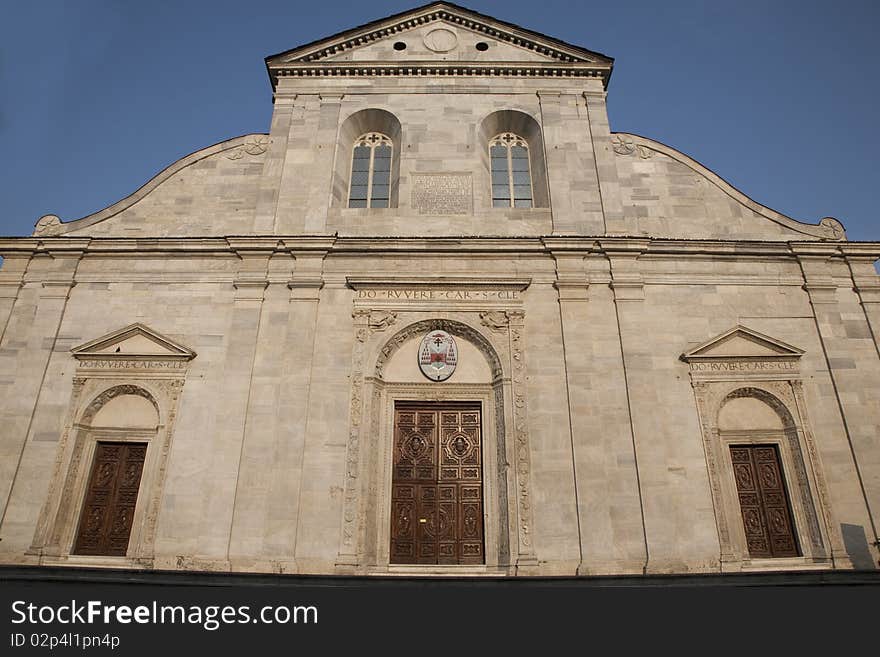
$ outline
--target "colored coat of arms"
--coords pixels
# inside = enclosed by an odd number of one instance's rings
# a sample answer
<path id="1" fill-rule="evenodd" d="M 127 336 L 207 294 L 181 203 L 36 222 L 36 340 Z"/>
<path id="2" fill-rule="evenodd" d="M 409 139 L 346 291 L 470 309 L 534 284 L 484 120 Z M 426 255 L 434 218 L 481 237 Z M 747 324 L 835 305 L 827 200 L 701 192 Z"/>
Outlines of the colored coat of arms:
<path id="1" fill-rule="evenodd" d="M 458 358 L 457 347 L 453 337 L 445 331 L 435 330 L 428 333 L 422 340 L 419 350 L 419 366 L 424 375 L 434 381 L 443 381 L 449 378 L 454 372 Z"/>

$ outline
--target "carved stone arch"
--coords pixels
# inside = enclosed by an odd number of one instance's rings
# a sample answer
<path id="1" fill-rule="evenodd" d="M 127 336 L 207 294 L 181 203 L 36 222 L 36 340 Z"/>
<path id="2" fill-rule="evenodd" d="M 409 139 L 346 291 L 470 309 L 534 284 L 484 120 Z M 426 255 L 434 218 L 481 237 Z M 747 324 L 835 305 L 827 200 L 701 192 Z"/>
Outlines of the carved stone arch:
<path id="1" fill-rule="evenodd" d="M 689 364 L 717 524 L 722 570 L 817 567 L 852 568 L 852 562 L 847 554 L 831 502 L 820 456 L 809 423 L 799 361 L 804 351 L 782 341 L 743 326 L 739 325 L 684 353 L 681 358 Z M 775 445 L 793 516 L 792 524 L 800 553 L 799 557 L 752 558 L 747 545 L 737 484 L 734 477 L 731 447 L 744 446 Z M 768 408 L 762 418 L 755 415 L 756 408 L 725 408 L 732 400 L 748 398 L 759 401 Z"/>
<path id="2" fill-rule="evenodd" d="M 718 426 L 719 415 L 728 401 L 739 398 L 755 398 L 767 404 L 779 417 L 785 430 L 794 430 L 798 427 L 793 414 L 786 404 L 775 394 L 763 388 L 758 384 L 751 384 L 747 386 L 739 386 L 722 397 L 714 411 L 714 425 Z"/>
<path id="3" fill-rule="evenodd" d="M 505 311 L 502 318 L 495 318 L 492 339 L 461 317 L 414 318 L 387 339 L 382 332 L 385 326 L 373 331 L 368 310 L 355 310 L 352 361 L 349 434 L 347 443 L 340 546 L 337 562 L 339 572 L 375 571 L 386 572 L 390 565 L 390 505 L 392 481 L 390 458 L 393 441 L 393 418 L 395 402 L 432 401 L 480 402 L 483 410 L 484 464 L 484 501 L 486 505 L 485 567 L 506 572 L 510 568 L 529 568 L 537 565 L 532 539 L 531 474 L 525 381 L 523 311 Z M 426 380 L 386 381 L 387 365 L 406 343 L 432 330 L 443 330 L 471 344 L 483 357 L 489 370 L 487 380 L 479 382 L 444 382 L 441 386 Z"/>
<path id="4" fill-rule="evenodd" d="M 49 564 L 118 564 L 121 557 L 130 567 L 153 564 L 156 529 L 169 456 L 174 422 L 185 378 L 185 360 L 173 354 L 169 357 L 163 354 L 152 355 L 151 360 L 132 359 L 130 354 L 107 354 L 96 360 L 87 353 L 82 358 L 72 382 L 71 399 L 66 421 L 58 445 L 49 488 L 29 552 L 40 555 L 41 562 Z M 100 441 L 145 443 L 147 447 L 132 524 L 129 548 L 125 557 L 111 556 L 82 556 L 72 552 L 95 452 Z M 138 423 L 136 413 L 131 423 L 120 422 L 105 426 L 100 420 L 100 413 L 117 399 L 132 395 L 146 401 L 155 418 L 148 423 Z"/>
<path id="5" fill-rule="evenodd" d="M 731 469 L 729 452 L 731 445 L 748 444 L 775 444 L 779 450 L 798 542 L 802 556 L 796 565 L 800 567 L 811 564 L 839 564 L 845 568 L 849 562 L 836 531 L 821 468 L 809 429 L 804 422 L 794 386 L 799 385 L 799 381 L 785 380 L 739 380 L 696 384 L 698 407 L 707 421 L 703 426 L 704 440 L 721 545 L 722 569 L 752 568 L 742 528 L 742 519 L 736 486 Z M 782 427 L 776 429 L 758 428 L 725 429 L 721 425 L 721 414 L 729 400 L 751 398 L 766 404 L 779 419 Z"/>
<path id="6" fill-rule="evenodd" d="M 84 425 L 90 425 L 98 411 L 114 398 L 124 395 L 135 395 L 143 398 L 150 402 L 156 411 L 160 426 L 165 423 L 162 409 L 154 394 L 141 385 L 122 384 L 107 388 L 93 397 L 79 417 L 79 424 Z"/>
<path id="7" fill-rule="evenodd" d="M 401 329 L 385 342 L 379 351 L 373 369 L 374 375 L 377 379 L 382 380 L 384 367 L 391 358 L 400 348 L 407 341 L 421 334 L 434 330 L 443 330 L 454 336 L 464 338 L 476 346 L 486 359 L 492 372 L 493 382 L 503 377 L 504 370 L 501 359 L 497 351 L 488 339 L 478 330 L 462 322 L 446 319 L 430 319 L 415 322 Z"/>

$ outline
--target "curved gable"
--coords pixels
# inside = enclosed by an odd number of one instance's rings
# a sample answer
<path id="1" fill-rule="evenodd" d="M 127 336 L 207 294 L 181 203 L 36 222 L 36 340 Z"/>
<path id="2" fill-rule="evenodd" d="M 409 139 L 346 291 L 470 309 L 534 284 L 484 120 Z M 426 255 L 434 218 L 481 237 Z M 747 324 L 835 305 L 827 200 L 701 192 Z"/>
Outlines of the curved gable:
<path id="1" fill-rule="evenodd" d="M 751 199 L 722 178 L 692 158 L 662 143 L 631 133 L 613 133 L 612 142 L 625 216 L 640 234 L 658 237 L 701 239 L 778 240 L 845 240 L 845 230 L 836 218 L 825 217 L 817 224 L 803 223 L 780 213 Z"/>
<path id="2" fill-rule="evenodd" d="M 42 237 L 58 235 L 124 237 L 173 237 L 245 234 L 253 232 L 253 218 L 265 154 L 270 143 L 267 134 L 249 134 L 221 142 L 188 155 L 168 166 L 132 194 L 100 211 L 70 222 L 63 222 L 55 215 L 46 215 L 37 222 L 33 235 Z"/>

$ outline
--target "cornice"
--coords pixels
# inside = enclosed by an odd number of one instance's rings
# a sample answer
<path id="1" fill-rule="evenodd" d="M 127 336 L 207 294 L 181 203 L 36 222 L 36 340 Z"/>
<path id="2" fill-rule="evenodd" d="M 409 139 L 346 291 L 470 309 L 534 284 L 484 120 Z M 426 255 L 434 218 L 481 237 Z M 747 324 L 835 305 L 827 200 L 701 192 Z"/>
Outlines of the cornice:
<path id="1" fill-rule="evenodd" d="M 738 324 L 732 328 L 689 350 L 681 355 L 681 359 L 687 362 L 726 360 L 797 360 L 806 352 L 804 350 L 762 333 Z M 755 354 L 733 353 L 717 353 L 712 350 L 718 347 L 733 338 L 739 338 L 763 346 L 771 351 L 767 353 Z"/>
<path id="2" fill-rule="evenodd" d="M 448 2 L 435 2 L 383 18 L 265 58 L 268 65 L 276 62 L 313 61 L 336 55 L 436 21 L 444 21 L 519 47 L 562 61 L 589 61 L 610 64 L 614 61 L 611 57 L 548 36 Z"/>
<path id="3" fill-rule="evenodd" d="M 840 252 L 847 256 L 863 258 L 877 259 L 880 258 L 880 253 L 877 249 L 875 243 L 861 243 L 847 242 L 849 243 L 839 245 Z"/>
<path id="4" fill-rule="evenodd" d="M 115 361 L 179 361 L 186 362 L 196 357 L 196 352 L 184 345 L 140 323 L 134 323 L 71 349 L 71 353 L 78 361 L 106 361 L 111 363 Z M 136 336 L 145 337 L 162 351 L 136 352 L 109 352 L 105 350 Z"/>
<path id="5" fill-rule="evenodd" d="M 286 62 L 311 62 L 342 53 L 436 21 L 444 21 L 510 44 L 565 62 L 579 62 L 587 61 L 610 64 L 611 58 L 516 26 L 468 11 L 456 11 L 446 7 L 438 6 L 434 8 L 428 7 L 421 13 L 409 12 L 401 19 L 393 20 L 397 17 L 376 21 L 381 24 L 374 29 L 364 29 L 375 23 L 321 40 L 311 48 L 307 45 L 282 54 L 266 57 L 267 61 L 287 56 Z"/>
<path id="6" fill-rule="evenodd" d="M 306 77 L 332 75 L 358 76 L 451 75 L 466 76 L 507 75 L 600 77 L 606 87 L 613 65 L 613 59 L 601 54 L 559 40 L 473 11 L 450 3 L 432 3 L 422 7 L 384 18 L 266 58 L 266 65 L 274 92 L 279 77 L 292 76 Z M 547 66 L 528 64 L 517 65 L 506 62 L 474 62 L 466 63 L 432 62 L 408 62 L 404 65 L 378 62 L 341 62 L 326 59 L 437 21 L 461 27 L 488 37 L 541 55 L 551 60 Z"/>
<path id="7" fill-rule="evenodd" d="M 346 277 L 346 285 L 355 290 L 385 288 L 391 285 L 413 288 L 454 287 L 460 287 L 479 288 L 483 287 L 507 289 L 522 291 L 530 286 L 532 278 L 514 277 L 495 277 L 475 281 L 473 277 L 465 276 L 396 276 L 392 274 L 374 276 L 354 276 Z"/>
<path id="8" fill-rule="evenodd" d="M 328 62 L 317 65 L 290 64 L 271 68 L 273 90 L 277 88 L 278 79 L 285 77 L 310 78 L 343 77 L 501 77 L 560 78 L 599 78 L 606 86 L 610 68 L 584 63 L 539 63 L 481 62 L 477 63 L 459 62 L 414 62 L 403 65 L 398 63 L 366 62 Z"/>
<path id="9" fill-rule="evenodd" d="M 353 254 L 367 255 L 398 252 L 471 253 L 513 252 L 526 253 L 549 253 L 563 251 L 598 253 L 632 253 L 648 258 L 668 255 L 752 257 L 762 258 L 799 257 L 880 259 L 880 242 L 802 242 L 735 240 L 692 240 L 621 236 L 572 235 L 535 237 L 485 236 L 401 237 L 397 236 L 339 237 L 332 235 L 278 235 L 256 236 L 243 235 L 219 237 L 169 237 L 165 238 L 115 237 L 70 238 L 66 237 L 0 237 L 0 256 L 48 255 L 52 257 L 91 256 L 140 256 L 147 254 L 235 255 L 244 252 L 278 253 Z"/>

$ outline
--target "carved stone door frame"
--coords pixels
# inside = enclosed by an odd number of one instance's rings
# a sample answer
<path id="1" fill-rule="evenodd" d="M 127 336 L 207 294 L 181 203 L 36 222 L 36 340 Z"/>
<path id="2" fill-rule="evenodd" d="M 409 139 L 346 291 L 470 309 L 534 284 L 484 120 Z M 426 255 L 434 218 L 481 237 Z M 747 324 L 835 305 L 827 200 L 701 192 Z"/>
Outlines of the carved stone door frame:
<path id="1" fill-rule="evenodd" d="M 758 570 L 815 567 L 852 568 L 830 501 L 823 469 L 809 423 L 798 362 L 803 351 L 743 327 L 736 327 L 681 356 L 690 366 L 690 373 L 703 440 L 721 551 L 721 571 Z M 729 448 L 737 444 L 773 444 L 778 449 L 794 522 L 795 535 L 801 552 L 799 557 L 752 559 L 749 554 Z M 738 397 L 751 397 L 766 403 L 780 418 L 783 429 L 723 430 L 719 427 L 719 415 L 723 406 L 730 400 Z M 768 353 L 737 355 L 726 350 L 712 351 L 734 338 L 764 346 Z"/>
<path id="2" fill-rule="evenodd" d="M 391 457 L 393 446 L 393 410 L 395 401 L 445 401 L 480 402 L 483 412 L 485 569 L 509 571 L 537 566 L 531 535 L 532 523 L 529 443 L 525 388 L 523 312 L 519 310 L 479 312 L 430 313 L 426 312 L 394 313 L 357 307 L 353 313 L 355 336 L 352 360 L 350 428 L 347 449 L 340 552 L 336 564 L 340 572 L 387 572 L 390 567 L 390 541 Z M 492 372 L 492 383 L 480 384 L 392 383 L 383 381 L 383 366 L 406 341 L 434 329 L 445 330 L 457 338 L 469 341 L 484 355 Z M 390 335 L 383 333 L 398 320 L 403 327 Z M 459 568 L 463 566 L 431 566 L 432 570 Z"/>
<path id="3" fill-rule="evenodd" d="M 170 444 L 171 432 L 182 380 L 147 381 L 115 378 L 111 379 L 77 377 L 74 381 L 71 421 L 61 437 L 49 490 L 29 553 L 40 555 L 42 563 L 53 564 L 150 566 L 153 558 L 155 533 Z M 133 519 L 128 552 L 125 557 L 76 555 L 72 552 L 97 445 L 99 441 L 146 443 L 147 449 Z M 91 420 L 106 403 L 120 395 L 142 396 L 156 407 L 159 422 L 155 429 L 92 427 Z"/>
<path id="4" fill-rule="evenodd" d="M 156 529 L 176 416 L 189 362 L 196 356 L 195 352 L 141 324 L 133 324 L 73 349 L 72 354 L 77 362 L 68 410 L 59 442 L 47 496 L 40 513 L 32 542 L 26 554 L 37 556 L 42 564 L 129 567 L 152 567 Z M 146 442 L 147 447 L 132 524 L 128 551 L 125 557 L 77 555 L 72 552 L 98 441 L 119 442 Z M 100 410 L 114 398 L 132 394 L 146 399 L 156 410 L 157 423 L 156 427 L 94 427 L 92 421 Z M 133 337 L 146 338 L 156 345 L 148 354 L 113 348 Z"/>

